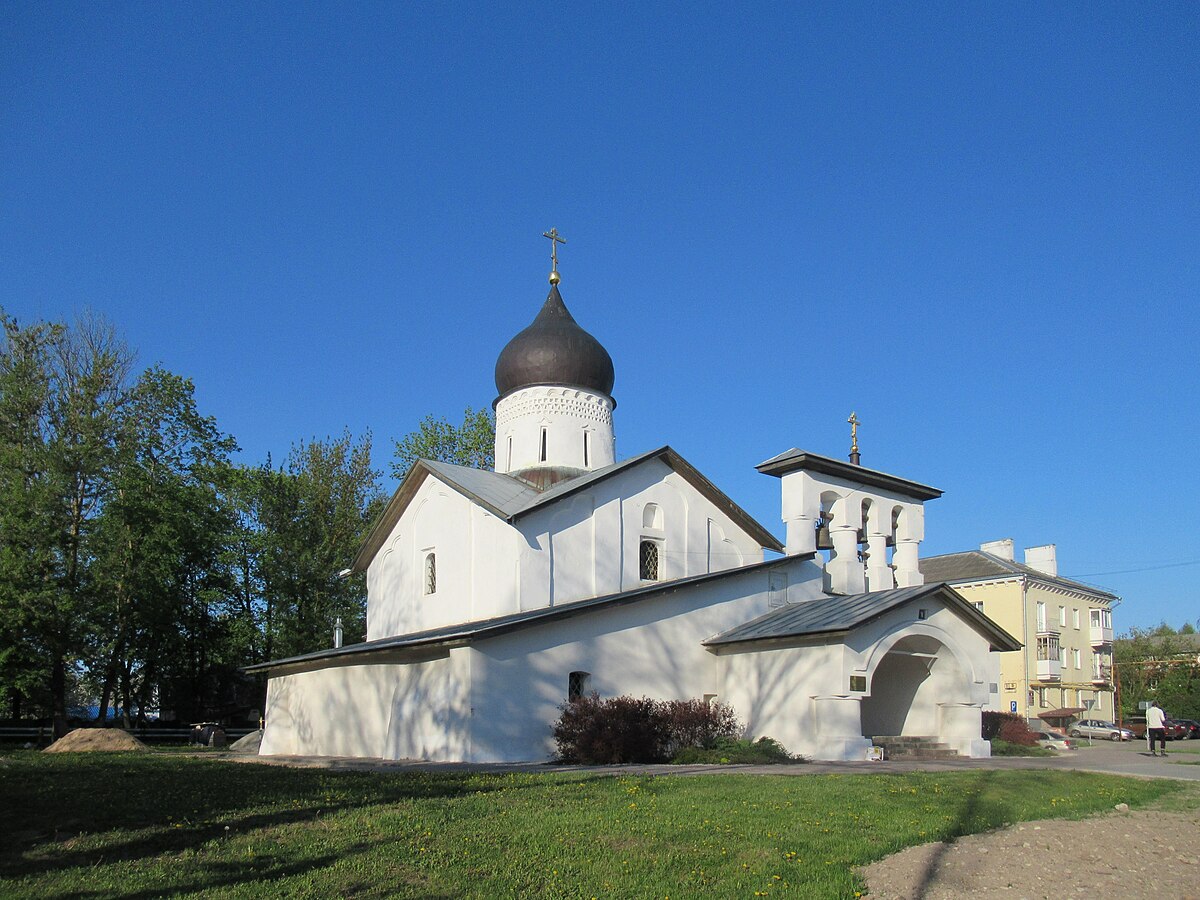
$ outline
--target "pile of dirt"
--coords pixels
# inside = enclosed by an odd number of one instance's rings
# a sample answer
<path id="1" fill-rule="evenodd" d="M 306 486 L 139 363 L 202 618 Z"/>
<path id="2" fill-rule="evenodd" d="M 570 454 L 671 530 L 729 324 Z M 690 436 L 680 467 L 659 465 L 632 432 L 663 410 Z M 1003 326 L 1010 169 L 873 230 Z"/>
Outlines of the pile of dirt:
<path id="1" fill-rule="evenodd" d="M 1200 809 L 1185 813 L 1145 811 L 1112 813 L 1078 821 L 1064 820 L 1029 822 L 964 837 L 952 843 L 933 843 L 909 848 L 858 870 L 868 883 L 869 900 L 958 900 L 962 898 L 1043 898 L 1086 896 L 1133 898 L 1198 897 L 1196 886 L 1200 877 Z"/>
<path id="2" fill-rule="evenodd" d="M 44 752 L 96 752 L 147 751 L 150 750 L 142 741 L 122 730 L 113 728 L 81 728 L 70 732 L 46 748 Z"/>

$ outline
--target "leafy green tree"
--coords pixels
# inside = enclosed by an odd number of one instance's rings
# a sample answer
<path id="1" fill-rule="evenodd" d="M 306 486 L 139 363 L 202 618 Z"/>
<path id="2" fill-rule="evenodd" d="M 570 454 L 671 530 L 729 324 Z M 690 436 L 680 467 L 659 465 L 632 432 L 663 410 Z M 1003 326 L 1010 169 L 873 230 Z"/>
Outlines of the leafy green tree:
<path id="1" fill-rule="evenodd" d="M 445 419 L 428 415 L 422 420 L 418 429 L 395 442 L 395 456 L 391 467 L 394 478 L 403 479 L 417 459 L 427 459 L 483 469 L 494 468 L 495 419 L 489 410 L 476 410 L 467 406 L 461 426 L 455 426 Z"/>
<path id="2" fill-rule="evenodd" d="M 275 470 L 268 464 L 255 472 L 256 492 L 254 519 L 261 532 L 257 576 L 261 579 L 264 650 L 269 659 L 319 650 L 331 645 L 333 625 L 340 615 L 348 637 L 365 633 L 365 586 L 363 576 L 348 575 L 349 565 L 384 503 L 378 476 L 371 463 L 371 439 L 369 435 L 356 443 L 348 433 L 336 440 L 314 441 L 294 447 L 285 464 Z"/>
<path id="3" fill-rule="evenodd" d="M 1177 632 L 1168 626 L 1161 625 L 1153 630 L 1133 629 L 1114 642 L 1114 661 L 1116 665 L 1123 716 L 1136 716 L 1141 714 L 1139 703 L 1156 699 L 1172 718 L 1200 719 L 1200 664 L 1196 649 L 1184 632 Z"/>
<path id="4" fill-rule="evenodd" d="M 14 616 L 6 642 L 10 651 L 15 634 L 20 650 L 6 654 L 12 667 L 25 672 L 15 684 L 28 683 L 29 672 L 20 657 L 38 654 L 49 673 L 48 698 L 57 734 L 65 731 L 67 695 L 92 633 L 93 595 L 89 569 L 89 543 L 94 521 L 106 498 L 115 457 L 120 413 L 127 399 L 132 356 L 110 326 L 96 318 L 83 318 L 71 328 L 42 324 L 23 328 L 3 312 L 4 343 L 0 350 L 0 480 L 5 500 L 4 560 L 0 565 L 0 604 Z"/>
<path id="5" fill-rule="evenodd" d="M 139 719 L 165 689 L 170 703 L 192 718 L 204 705 L 205 685 L 226 642 L 223 627 L 230 614 L 231 581 L 223 567 L 223 553 L 234 532 L 234 517 L 220 490 L 235 442 L 219 431 L 213 419 L 198 414 L 192 382 L 156 367 L 141 374 L 123 411 L 109 498 L 98 517 L 93 542 L 93 579 L 96 586 L 96 612 L 103 620 L 92 672 L 103 672 L 100 682 L 100 717 L 105 715 L 110 697 L 117 696 L 127 725 L 136 709 Z"/>

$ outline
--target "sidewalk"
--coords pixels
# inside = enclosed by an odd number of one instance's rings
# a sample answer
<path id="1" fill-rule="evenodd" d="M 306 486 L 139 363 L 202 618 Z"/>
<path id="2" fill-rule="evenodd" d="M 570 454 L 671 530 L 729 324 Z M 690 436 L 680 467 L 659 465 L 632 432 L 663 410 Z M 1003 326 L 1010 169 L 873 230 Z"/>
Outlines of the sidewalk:
<path id="1" fill-rule="evenodd" d="M 444 763 L 366 758 L 299 756 L 260 756 L 227 752 L 207 752 L 197 755 L 225 761 L 350 771 L 531 773 L 584 772 L 595 774 L 636 774 L 690 776 L 720 774 L 754 774 L 784 776 L 832 774 L 872 774 L 983 769 L 1067 769 L 1144 777 L 1200 781 L 1200 741 L 1175 742 L 1182 750 L 1165 757 L 1151 757 L 1142 741 L 1115 744 L 1100 742 L 1051 757 L 996 757 L 989 759 L 936 760 L 901 760 L 878 762 L 812 762 L 788 765 L 639 765 L 603 766 L 560 765 L 549 763 Z"/>

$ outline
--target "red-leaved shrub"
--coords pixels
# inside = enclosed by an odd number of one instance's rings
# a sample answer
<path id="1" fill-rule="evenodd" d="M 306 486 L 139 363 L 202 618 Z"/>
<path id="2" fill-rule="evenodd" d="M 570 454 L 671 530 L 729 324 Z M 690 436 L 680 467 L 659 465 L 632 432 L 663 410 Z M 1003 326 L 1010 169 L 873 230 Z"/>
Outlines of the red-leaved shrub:
<path id="1" fill-rule="evenodd" d="M 553 730 L 560 759 L 566 762 L 589 764 L 617 764 L 639 762 L 663 762 L 685 747 L 711 747 L 716 740 L 735 736 L 741 730 L 732 709 L 724 704 L 699 701 L 662 701 L 624 696 L 601 700 L 596 693 L 565 704 Z"/>
<path id="2" fill-rule="evenodd" d="M 1015 720 L 1002 722 L 997 738 L 1010 743 L 1025 746 L 1033 746 L 1037 744 L 1037 738 L 1035 734 L 1024 721 L 1014 717 Z"/>

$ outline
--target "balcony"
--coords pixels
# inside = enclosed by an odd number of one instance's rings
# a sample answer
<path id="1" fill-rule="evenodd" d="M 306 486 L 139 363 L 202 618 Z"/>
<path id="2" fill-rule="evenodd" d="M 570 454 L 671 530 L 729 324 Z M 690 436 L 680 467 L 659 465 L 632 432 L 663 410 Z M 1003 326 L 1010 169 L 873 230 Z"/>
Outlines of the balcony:
<path id="1" fill-rule="evenodd" d="M 1038 681 L 1061 681 L 1060 636 L 1059 631 L 1039 631 L 1036 637 L 1036 649 L 1037 653 L 1036 672 Z"/>
<path id="2" fill-rule="evenodd" d="M 1037 677 L 1039 681 L 1061 681 L 1061 664 L 1059 659 L 1054 659 L 1039 659 L 1037 662 Z"/>
<path id="3" fill-rule="evenodd" d="M 1097 647 L 1111 645 L 1113 641 L 1113 629 L 1110 627 L 1104 627 L 1093 623 L 1090 627 L 1090 642 L 1093 647 Z"/>
<path id="4" fill-rule="evenodd" d="M 1094 667 L 1092 678 L 1091 680 L 1093 684 L 1108 684 L 1112 683 L 1112 666 L 1104 664 Z"/>

